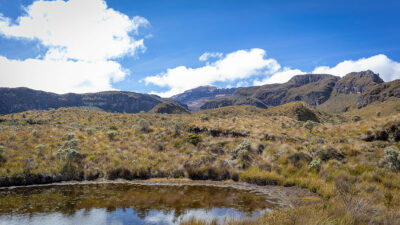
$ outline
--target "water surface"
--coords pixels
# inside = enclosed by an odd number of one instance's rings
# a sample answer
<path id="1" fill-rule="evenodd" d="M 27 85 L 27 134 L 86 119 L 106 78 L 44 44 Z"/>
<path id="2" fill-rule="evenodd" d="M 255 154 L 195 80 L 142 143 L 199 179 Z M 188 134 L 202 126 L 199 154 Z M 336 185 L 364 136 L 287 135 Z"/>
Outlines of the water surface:
<path id="1" fill-rule="evenodd" d="M 193 217 L 211 220 L 213 218 L 223 221 L 226 216 L 243 217 L 253 217 L 280 206 L 275 197 L 264 194 L 226 187 L 204 186 L 194 186 L 190 185 L 178 186 L 124 184 L 109 184 L 62 185 L 57 185 L 0 189 L 0 224 L 8 225 L 39 224 L 43 225 L 52 224 L 83 224 L 87 225 L 110 224 L 177 224 L 181 221 Z"/>

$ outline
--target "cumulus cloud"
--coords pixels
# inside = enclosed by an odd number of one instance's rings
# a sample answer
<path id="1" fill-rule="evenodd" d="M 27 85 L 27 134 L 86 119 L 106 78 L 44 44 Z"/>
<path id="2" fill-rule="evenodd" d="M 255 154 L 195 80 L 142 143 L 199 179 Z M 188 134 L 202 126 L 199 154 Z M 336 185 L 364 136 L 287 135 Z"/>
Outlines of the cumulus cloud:
<path id="1" fill-rule="evenodd" d="M 189 68 L 182 66 L 170 69 L 163 73 L 145 78 L 146 84 L 154 84 L 163 87 L 170 87 L 168 91 L 156 94 L 167 97 L 174 95 L 201 85 L 210 85 L 217 81 L 228 82 L 228 86 L 233 86 L 232 81 L 238 81 L 236 86 L 248 86 L 253 76 L 257 75 L 265 77 L 260 79 L 255 79 L 252 81 L 253 85 L 261 85 L 286 82 L 296 75 L 300 75 L 308 73 L 322 73 L 336 75 L 342 77 L 351 72 L 357 72 L 367 70 L 371 70 L 378 74 L 386 81 L 390 81 L 396 79 L 400 79 L 400 63 L 392 60 L 386 56 L 381 54 L 367 58 L 363 58 L 356 60 L 347 60 L 339 63 L 333 67 L 323 66 L 317 67 L 312 71 L 306 72 L 299 69 L 293 69 L 289 67 L 282 67 L 274 58 L 265 58 L 266 54 L 265 50 L 256 48 L 249 50 L 241 50 L 228 54 L 224 57 L 212 63 L 207 62 L 205 66 L 197 68 Z M 199 59 L 202 61 L 207 61 L 212 53 L 204 53 Z"/>
<path id="2" fill-rule="evenodd" d="M 152 84 L 164 87 L 170 87 L 169 91 L 157 94 L 167 97 L 177 94 L 189 89 L 203 85 L 207 85 L 219 81 L 223 82 L 228 81 L 234 81 L 240 79 L 248 78 L 254 75 L 270 74 L 279 70 L 280 66 L 275 59 L 266 58 L 266 52 L 262 49 L 255 48 L 250 50 L 241 50 L 227 54 L 226 56 L 214 62 L 198 68 L 189 68 L 184 66 L 180 66 L 175 68 L 169 69 L 165 72 L 154 76 L 149 76 L 144 79 L 147 84 Z"/>
<path id="3" fill-rule="evenodd" d="M 385 81 L 391 81 L 395 79 L 400 79 L 400 63 L 389 59 L 386 55 L 380 54 L 367 58 L 363 58 L 356 60 L 347 60 L 340 63 L 333 67 L 324 66 L 316 67 L 312 73 L 320 74 L 322 73 L 335 75 L 339 76 L 343 76 L 351 72 L 357 72 L 367 70 L 371 70 L 375 72 L 380 74 L 381 78 Z"/>
<path id="4" fill-rule="evenodd" d="M 120 64 L 114 59 L 127 55 L 133 55 L 139 51 L 146 50 L 142 39 L 136 40 L 133 36 L 138 34 L 139 27 L 148 26 L 149 22 L 145 18 L 139 17 L 130 18 L 126 15 L 107 7 L 106 1 L 100 0 L 72 0 L 66 1 L 60 0 L 50 1 L 38 0 L 26 8 L 26 12 L 13 23 L 10 19 L 0 15 L 0 33 L 7 38 L 14 38 L 32 40 L 37 40 L 48 49 L 44 57 L 38 59 L 16 60 L 10 60 L 4 57 L 0 58 L 1 62 L 0 67 L 1 75 L 0 85 L 10 87 L 25 86 L 60 93 L 72 91 L 77 92 L 108 90 L 112 89 L 111 82 L 121 80 L 127 75 L 127 71 L 122 69 Z"/>
<path id="5" fill-rule="evenodd" d="M 200 61 L 206 61 L 210 59 L 211 58 L 221 58 L 223 57 L 223 53 L 219 52 L 206 52 L 202 54 L 199 58 Z"/>

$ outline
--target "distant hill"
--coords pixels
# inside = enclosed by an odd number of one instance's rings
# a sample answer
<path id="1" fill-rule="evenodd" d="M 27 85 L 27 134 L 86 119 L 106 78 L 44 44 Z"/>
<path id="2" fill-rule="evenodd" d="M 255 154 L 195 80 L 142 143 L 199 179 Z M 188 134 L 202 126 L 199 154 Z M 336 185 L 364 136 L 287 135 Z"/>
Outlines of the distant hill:
<path id="1" fill-rule="evenodd" d="M 336 83 L 334 88 L 329 99 L 318 107 L 320 109 L 326 111 L 338 113 L 347 111 L 351 108 L 355 108 L 358 101 L 361 95 L 378 84 L 384 83 L 384 81 L 376 74 L 369 70 L 360 72 L 356 73 L 354 72 L 348 74 L 342 78 Z"/>
<path id="2" fill-rule="evenodd" d="M 175 100 L 182 103 L 187 104 L 188 107 L 190 111 L 194 112 L 199 111 L 201 106 L 208 100 L 212 99 L 216 99 L 229 96 L 230 95 L 238 88 L 220 88 L 213 86 L 201 86 L 193 89 L 189 90 L 188 90 L 182 93 L 171 97 L 171 99 Z"/>
<path id="3" fill-rule="evenodd" d="M 170 102 L 162 102 L 154 107 L 152 110 L 150 110 L 151 113 L 170 114 L 190 114 L 190 111 L 180 105 L 176 103 Z"/>
<path id="4" fill-rule="evenodd" d="M 207 109 L 230 105 L 244 105 L 246 104 L 264 108 L 271 106 L 276 106 L 295 101 L 303 101 L 310 105 L 315 106 L 324 102 L 329 98 L 334 86 L 340 78 L 336 76 L 324 74 L 309 74 L 305 75 L 299 75 L 295 76 L 286 83 L 280 84 L 271 84 L 255 87 L 238 88 L 232 95 L 226 98 L 210 100 L 205 103 L 200 109 Z"/>
<path id="5" fill-rule="evenodd" d="M 335 113 L 345 112 L 362 108 L 377 102 L 386 102 L 389 98 L 392 103 L 400 100 L 400 80 L 385 82 L 374 72 L 368 70 L 366 71 L 349 73 L 342 78 L 327 74 L 310 74 L 293 76 L 288 82 L 281 84 L 269 84 L 265 85 L 239 88 L 220 88 L 212 86 L 203 86 L 186 91 L 167 99 L 154 95 L 122 91 L 115 91 L 81 94 L 75 94 L 71 93 L 62 95 L 25 88 L 0 88 L 0 114 L 14 113 L 29 110 L 44 110 L 52 108 L 69 107 L 89 107 L 111 112 L 117 112 L 136 113 L 142 111 L 149 111 L 158 105 L 153 111 L 163 113 L 187 113 L 187 109 L 193 112 L 201 110 L 212 109 L 229 106 L 242 105 L 251 105 L 260 108 L 268 108 L 294 102 L 301 101 L 315 107 L 320 111 Z M 384 112 L 389 113 L 386 106 Z"/>
<path id="6" fill-rule="evenodd" d="M 235 105 L 252 105 L 261 108 L 267 108 L 301 100 L 311 106 L 316 106 L 319 110 L 336 113 L 343 112 L 353 109 L 364 107 L 376 101 L 385 101 L 390 97 L 395 97 L 390 101 L 400 100 L 400 81 L 385 82 L 376 74 L 372 71 L 368 70 L 360 72 L 352 72 L 341 78 L 339 77 L 327 74 L 313 74 L 299 75 L 295 76 L 287 82 L 282 84 L 270 84 L 258 86 L 239 88 L 231 95 L 227 97 L 209 100 L 200 107 L 202 109 L 209 109 Z"/>
<path id="7" fill-rule="evenodd" d="M 0 114 L 4 114 L 20 112 L 30 110 L 46 110 L 51 108 L 70 107 L 94 107 L 99 108 L 105 111 L 116 112 L 136 113 L 142 111 L 148 111 L 164 101 L 163 99 L 155 95 L 141 94 L 132 92 L 112 91 L 83 94 L 72 94 L 74 93 L 60 95 L 58 94 L 47 92 L 34 90 L 26 88 L 0 88 Z"/>

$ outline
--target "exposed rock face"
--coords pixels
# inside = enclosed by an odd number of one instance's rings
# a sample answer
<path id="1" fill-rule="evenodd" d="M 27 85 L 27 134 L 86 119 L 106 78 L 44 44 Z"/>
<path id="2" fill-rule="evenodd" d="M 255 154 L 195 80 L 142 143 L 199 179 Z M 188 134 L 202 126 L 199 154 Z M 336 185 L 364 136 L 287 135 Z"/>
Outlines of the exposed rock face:
<path id="1" fill-rule="evenodd" d="M 178 104 L 171 102 L 163 102 L 154 107 L 150 112 L 154 113 L 167 114 L 190 114 L 190 111 Z"/>
<path id="2" fill-rule="evenodd" d="M 114 91 L 94 93 L 82 94 L 68 94 L 60 95 L 42 91 L 38 91 L 26 88 L 0 88 L 0 114 L 4 114 L 20 112 L 28 110 L 46 110 L 51 108 L 70 107 L 97 107 L 106 111 L 117 112 L 136 113 L 142 111 L 149 111 L 155 106 L 163 102 L 163 99 L 155 95 L 141 94 L 130 92 L 126 92 Z"/>
<path id="3" fill-rule="evenodd" d="M 225 98 L 213 99 L 205 102 L 201 109 L 208 109 L 234 105 L 253 105 L 262 108 L 267 108 L 271 106 L 276 106 L 295 101 L 303 101 L 312 106 L 318 106 L 322 105 L 321 109 L 330 112 L 342 112 L 356 106 L 361 107 L 365 106 L 375 101 L 384 101 L 390 97 L 400 97 L 400 81 L 395 81 L 386 83 L 376 74 L 370 70 L 359 72 L 353 72 L 348 74 L 342 78 L 336 76 L 325 74 L 308 74 L 295 76 L 286 83 L 280 84 L 268 84 L 263 86 L 239 88 L 231 95 Z"/>
<path id="4" fill-rule="evenodd" d="M 200 106 L 204 104 L 207 100 L 218 98 L 226 97 L 232 94 L 236 89 L 237 88 L 220 88 L 212 86 L 201 86 L 190 90 L 188 90 L 182 93 L 171 97 L 170 98 L 188 105 L 189 110 L 193 111 L 197 111 L 200 110 Z"/>
<path id="5" fill-rule="evenodd" d="M 364 107 L 376 101 L 378 101 L 382 102 L 386 100 L 391 97 L 393 97 L 400 98 L 400 80 L 395 80 L 390 82 L 382 83 L 373 87 L 367 91 L 365 92 L 358 98 L 357 103 L 357 107 L 360 108 Z"/>
<path id="6" fill-rule="evenodd" d="M 271 106 L 276 106 L 295 101 L 303 101 L 313 106 L 321 104 L 328 99 L 336 83 L 339 79 L 339 77 L 323 74 L 309 74 L 305 75 L 301 75 L 295 76 L 285 84 L 271 84 L 255 87 L 238 88 L 233 94 L 227 98 L 210 100 L 203 105 L 200 109 L 207 109 L 215 107 L 220 107 L 222 106 L 246 104 L 264 108 Z"/>
<path id="7" fill-rule="evenodd" d="M 353 72 L 348 74 L 337 82 L 335 86 L 335 89 L 333 94 L 361 94 L 363 93 L 373 86 L 384 82 L 379 76 L 379 75 L 374 73 L 370 70 L 366 70 L 368 71 L 357 72 Z"/>

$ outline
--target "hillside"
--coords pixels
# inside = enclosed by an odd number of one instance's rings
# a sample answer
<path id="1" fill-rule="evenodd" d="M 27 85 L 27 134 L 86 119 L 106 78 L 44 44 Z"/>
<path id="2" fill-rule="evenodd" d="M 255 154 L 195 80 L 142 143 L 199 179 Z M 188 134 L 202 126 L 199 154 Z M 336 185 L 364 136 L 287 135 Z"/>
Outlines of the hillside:
<path id="1" fill-rule="evenodd" d="M 286 83 L 280 84 L 272 84 L 256 87 L 239 88 L 230 96 L 226 98 L 211 100 L 205 103 L 201 108 L 204 109 L 208 109 L 222 106 L 233 105 L 240 105 L 247 104 L 265 108 L 272 106 L 276 106 L 295 101 L 303 101 L 310 105 L 315 106 L 325 102 L 329 97 L 336 82 L 339 78 L 335 76 L 322 74 L 309 74 L 305 75 L 301 75 L 295 76 Z"/>
<path id="2" fill-rule="evenodd" d="M 361 72 L 354 72 L 348 74 L 342 78 L 336 83 L 331 95 L 327 101 L 317 107 L 320 109 L 329 112 L 339 113 L 340 112 L 345 112 L 351 108 L 355 108 L 358 100 L 362 94 L 370 89 L 376 85 L 380 84 L 385 82 L 378 75 L 369 70 Z"/>
<path id="3" fill-rule="evenodd" d="M 190 111 L 178 104 L 171 102 L 164 102 L 157 105 L 151 110 L 149 111 L 150 113 L 169 114 L 190 114 Z"/>
<path id="4" fill-rule="evenodd" d="M 149 111 L 155 106 L 165 101 L 159 97 L 154 95 L 142 94 L 131 92 L 116 91 L 82 94 L 73 94 L 73 93 L 61 95 L 42 91 L 38 91 L 26 88 L 0 88 L 0 114 L 4 114 L 20 112 L 30 110 L 46 110 L 51 108 L 70 107 L 96 107 L 108 112 L 116 112 L 137 113 L 141 111 Z"/>
<path id="5" fill-rule="evenodd" d="M 220 98 L 229 96 L 230 95 L 237 89 L 235 88 L 220 88 L 213 86 L 201 86 L 190 90 L 188 90 L 182 93 L 171 97 L 171 99 L 187 104 L 190 111 L 195 112 L 200 110 L 200 108 L 207 100 Z"/>
<path id="6" fill-rule="evenodd" d="M 168 178 L 199 180 L 231 180 L 260 185 L 270 185 L 295 186 L 305 188 L 319 195 L 320 201 L 283 211 L 277 210 L 245 223 L 231 224 L 284 224 L 294 218 L 302 224 L 320 224 L 314 221 L 324 221 L 328 224 L 393 224 L 400 219 L 400 163 L 397 157 L 400 153 L 398 144 L 400 125 L 400 115 L 364 117 L 359 120 L 342 120 L 338 117 L 324 114 L 302 102 L 294 102 L 267 109 L 263 109 L 252 106 L 232 106 L 203 111 L 193 114 L 167 114 L 145 113 L 132 114 L 112 113 L 74 108 L 61 108 L 56 110 L 32 111 L 0 116 L 0 186 L 21 185 L 78 180 L 98 180 Z M 316 117 L 320 123 L 308 121 Z M 304 202 L 308 199 L 297 199 Z"/>
<path id="7" fill-rule="evenodd" d="M 308 74 L 295 76 L 286 83 L 280 84 L 270 84 L 259 86 L 239 88 L 231 95 L 224 98 L 212 99 L 204 103 L 200 108 L 204 110 L 235 105 L 251 105 L 262 108 L 281 105 L 292 102 L 301 101 L 305 102 L 311 106 L 316 106 L 318 110 L 324 111 L 330 113 L 339 113 L 363 107 L 377 101 L 385 102 L 389 97 L 394 97 L 391 101 L 400 101 L 400 85 L 399 81 L 385 82 L 376 74 L 372 71 L 369 70 L 360 72 L 352 72 L 341 78 L 335 76 L 323 74 Z"/>

